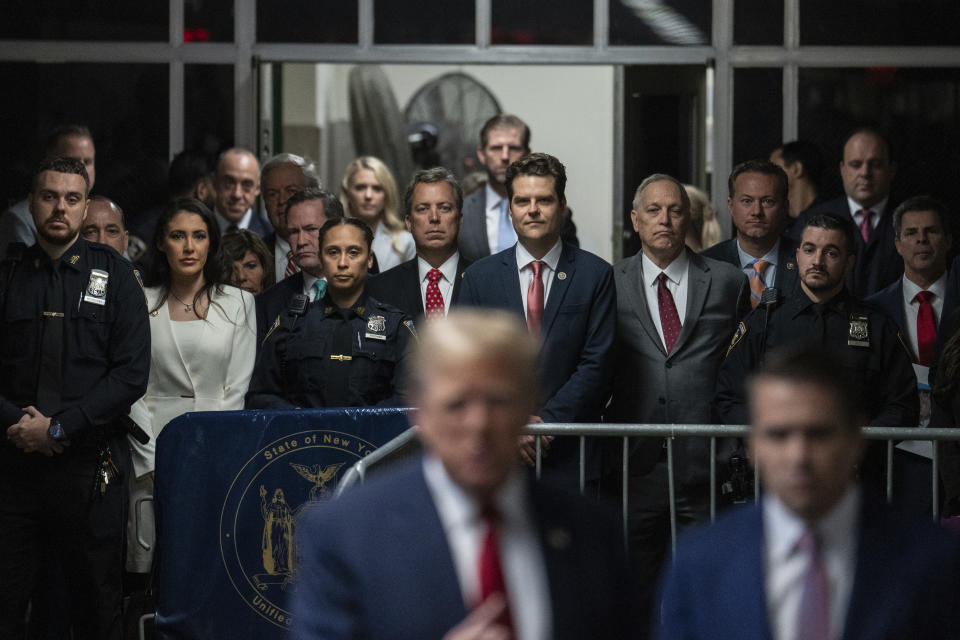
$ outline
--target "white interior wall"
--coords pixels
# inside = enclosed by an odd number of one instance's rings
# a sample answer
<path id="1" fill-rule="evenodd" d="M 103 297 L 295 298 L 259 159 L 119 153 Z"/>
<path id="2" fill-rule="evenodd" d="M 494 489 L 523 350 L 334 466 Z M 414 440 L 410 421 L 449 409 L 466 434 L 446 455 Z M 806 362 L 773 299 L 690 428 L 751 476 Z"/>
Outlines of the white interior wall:
<path id="1" fill-rule="evenodd" d="M 492 90 L 504 111 L 516 114 L 531 126 L 533 150 L 552 154 L 564 162 L 568 177 L 566 196 L 574 215 L 582 247 L 608 260 L 613 254 L 613 211 L 613 159 L 614 71 L 612 66 L 383 65 L 401 109 L 417 89 L 437 76 L 456 70 L 469 74 Z M 346 117 L 346 75 L 349 65 L 288 65 L 284 66 L 283 112 L 284 124 L 309 124 L 310 120 L 330 133 L 332 125 Z M 342 164 L 342 158 L 319 158 L 327 184 L 336 184 L 340 178 L 332 166 Z"/>

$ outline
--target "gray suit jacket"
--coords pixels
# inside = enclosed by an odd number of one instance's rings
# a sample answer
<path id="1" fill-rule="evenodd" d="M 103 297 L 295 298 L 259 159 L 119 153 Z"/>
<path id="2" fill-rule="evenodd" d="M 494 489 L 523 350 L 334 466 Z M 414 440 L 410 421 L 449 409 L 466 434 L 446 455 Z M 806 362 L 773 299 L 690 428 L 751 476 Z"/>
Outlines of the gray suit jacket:
<path id="1" fill-rule="evenodd" d="M 615 358 L 613 396 L 606 415 L 607 422 L 670 423 L 711 424 L 711 402 L 721 362 L 741 317 L 749 311 L 749 286 L 745 275 L 733 265 L 703 257 L 686 248 L 689 261 L 687 303 L 683 326 L 672 351 L 668 356 L 651 316 L 657 309 L 649 310 L 644 292 L 640 253 L 617 263 L 614 268 L 617 297 L 617 335 L 613 352 Z M 684 484 L 707 482 L 709 467 L 709 441 L 701 438 L 680 438 L 675 449 L 678 481 Z M 641 474 L 652 468 L 662 454 L 663 438 L 635 438 L 631 445 L 631 470 Z"/>

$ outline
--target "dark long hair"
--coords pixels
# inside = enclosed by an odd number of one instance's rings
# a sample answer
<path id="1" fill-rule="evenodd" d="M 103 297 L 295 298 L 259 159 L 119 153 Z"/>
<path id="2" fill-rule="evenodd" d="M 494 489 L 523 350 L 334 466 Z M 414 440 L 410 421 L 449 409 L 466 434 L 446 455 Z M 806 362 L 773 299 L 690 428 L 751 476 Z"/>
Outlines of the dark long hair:
<path id="1" fill-rule="evenodd" d="M 202 271 L 205 285 L 195 294 L 192 304 L 194 314 L 200 318 L 197 308 L 198 302 L 206 295 L 209 302 L 213 305 L 212 292 L 222 293 L 225 282 L 222 263 L 219 256 L 220 246 L 220 229 L 215 217 L 208 207 L 198 200 L 191 198 L 183 198 L 170 202 L 156 223 L 153 246 L 149 247 L 154 255 L 151 272 L 146 282 L 147 286 L 160 286 L 161 295 L 151 312 L 158 310 L 168 300 L 172 276 L 167 257 L 159 248 L 167 234 L 170 222 L 177 214 L 184 212 L 199 215 L 203 221 L 207 230 L 209 241 L 209 249 Z"/>

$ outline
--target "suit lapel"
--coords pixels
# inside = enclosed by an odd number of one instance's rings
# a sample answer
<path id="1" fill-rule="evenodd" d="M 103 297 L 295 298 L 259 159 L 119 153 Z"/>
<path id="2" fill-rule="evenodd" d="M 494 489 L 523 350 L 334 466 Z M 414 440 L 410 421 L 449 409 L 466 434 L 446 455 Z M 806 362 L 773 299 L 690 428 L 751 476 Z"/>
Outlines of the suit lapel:
<path id="1" fill-rule="evenodd" d="M 520 288 L 519 272 L 517 268 L 516 253 L 516 244 L 514 246 L 498 254 L 502 263 L 501 277 L 502 276 L 501 286 L 505 296 L 506 308 L 520 314 L 525 318 L 525 310 L 523 307 L 523 300 Z"/>
<path id="2" fill-rule="evenodd" d="M 421 294 L 421 290 L 417 257 L 402 264 L 407 274 L 403 279 L 404 285 L 404 296 L 414 303 L 410 308 L 416 308 L 418 317 L 424 314 L 423 298 Z"/>
<path id="3" fill-rule="evenodd" d="M 153 339 L 159 344 L 173 345 L 173 349 L 164 350 L 165 358 L 174 363 L 178 363 L 183 373 L 182 379 L 189 380 L 191 389 L 196 389 L 197 387 L 186 364 L 180 345 L 175 338 L 173 330 L 173 320 L 170 318 L 169 307 L 171 301 L 170 298 L 157 310 L 159 320 L 158 327 L 160 334 Z"/>
<path id="4" fill-rule="evenodd" d="M 666 351 L 652 318 L 653 310 L 648 308 L 644 281 L 642 275 L 641 253 L 639 252 L 621 264 L 621 271 L 624 275 L 626 283 L 625 291 L 621 292 L 618 288 L 617 295 L 626 298 L 624 305 L 628 308 L 632 309 L 652 344 L 656 346 L 665 357 Z"/>
<path id="5" fill-rule="evenodd" d="M 687 303 L 684 321 L 674 347 L 671 352 L 671 356 L 677 353 L 692 334 L 704 306 L 710 286 L 711 280 L 709 268 L 699 255 L 687 249 L 687 254 L 689 261 L 688 272 Z"/>
<path id="6" fill-rule="evenodd" d="M 461 256 L 460 256 L 458 260 L 456 272 L 454 279 L 451 304 L 456 303 L 459 297 L 463 275 L 469 263 Z"/>
<path id="7" fill-rule="evenodd" d="M 549 296 L 545 306 L 541 328 L 541 335 L 548 335 L 562 305 L 565 296 L 575 275 L 575 249 L 571 246 L 563 244 L 563 248 L 556 272 L 554 274 Z"/>
<path id="8" fill-rule="evenodd" d="M 778 254 L 778 261 L 776 273 L 776 285 L 782 295 L 787 296 L 791 295 L 797 284 L 797 272 L 795 248 L 792 242 L 787 238 L 783 237 L 780 241 L 780 246 Z"/>

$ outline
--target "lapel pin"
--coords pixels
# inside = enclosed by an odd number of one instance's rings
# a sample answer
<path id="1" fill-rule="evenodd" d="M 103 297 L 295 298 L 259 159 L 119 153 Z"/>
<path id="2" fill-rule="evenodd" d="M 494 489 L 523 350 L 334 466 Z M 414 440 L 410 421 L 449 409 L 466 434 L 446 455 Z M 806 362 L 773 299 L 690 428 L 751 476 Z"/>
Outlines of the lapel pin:
<path id="1" fill-rule="evenodd" d="M 557 278 L 560 280 L 565 280 L 567 276 L 566 277 L 566 273 L 562 271 L 557 273 Z"/>
<path id="2" fill-rule="evenodd" d="M 795 268 L 795 264 L 792 262 L 787 262 L 786 267 L 788 270 L 792 270 Z"/>
<path id="3" fill-rule="evenodd" d="M 572 541 L 570 533 L 566 530 L 562 528 L 553 528 L 548 532 L 547 541 L 550 547 L 556 550 L 565 550 L 570 546 Z"/>

